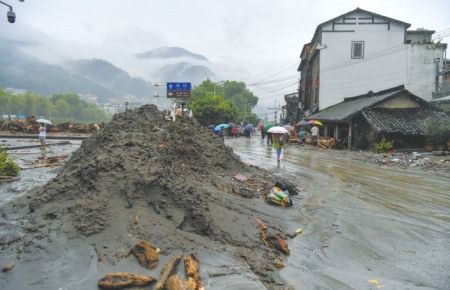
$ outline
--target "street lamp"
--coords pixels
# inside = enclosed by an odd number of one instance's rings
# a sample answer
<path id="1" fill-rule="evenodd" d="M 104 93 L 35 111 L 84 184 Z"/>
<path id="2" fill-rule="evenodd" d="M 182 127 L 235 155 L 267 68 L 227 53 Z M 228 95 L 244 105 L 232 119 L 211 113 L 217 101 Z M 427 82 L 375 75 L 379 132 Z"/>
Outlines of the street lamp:
<path id="1" fill-rule="evenodd" d="M 13 11 L 13 7 L 2 1 L 0 1 L 0 3 L 6 6 L 8 6 L 10 11 L 7 12 L 7 16 L 8 22 L 13 23 L 15 22 L 16 16 L 14 12 Z M 20 0 L 18 1 L 22 2 L 25 0 Z"/>

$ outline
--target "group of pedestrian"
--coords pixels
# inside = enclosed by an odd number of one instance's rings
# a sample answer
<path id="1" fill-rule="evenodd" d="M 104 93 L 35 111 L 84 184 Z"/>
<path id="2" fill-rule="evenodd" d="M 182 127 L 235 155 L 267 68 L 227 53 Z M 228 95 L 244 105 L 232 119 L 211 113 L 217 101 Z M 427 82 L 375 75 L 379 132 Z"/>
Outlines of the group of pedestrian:
<path id="1" fill-rule="evenodd" d="M 287 141 L 283 134 L 274 134 L 270 132 L 265 132 L 263 124 L 260 126 L 261 134 L 261 139 L 262 143 L 267 135 L 267 145 L 273 145 L 273 147 L 276 151 L 277 158 L 277 162 L 280 162 L 281 151 L 283 147 L 284 149 Z M 319 131 L 318 126 L 314 124 L 310 131 L 311 131 L 311 145 L 317 145 L 317 140 L 319 136 Z M 246 138 L 246 143 L 250 143 L 251 132 L 252 132 L 250 128 L 245 128 L 243 132 Z M 219 131 L 218 135 L 223 142 L 225 133 L 224 127 L 222 126 Z"/>

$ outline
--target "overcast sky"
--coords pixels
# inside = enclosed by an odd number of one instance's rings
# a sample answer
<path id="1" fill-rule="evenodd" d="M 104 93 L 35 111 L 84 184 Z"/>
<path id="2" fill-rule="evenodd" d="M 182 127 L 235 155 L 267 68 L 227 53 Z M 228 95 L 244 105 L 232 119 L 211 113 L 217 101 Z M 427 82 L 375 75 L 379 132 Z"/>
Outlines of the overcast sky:
<path id="1" fill-rule="evenodd" d="M 0 27 L 0 37 L 35 43 L 24 50 L 48 62 L 57 64 L 66 58 L 79 59 L 99 58 L 107 60 L 134 76 L 141 76 L 154 83 L 159 81 L 155 72 L 148 74 L 149 64 L 140 63 L 133 59 L 133 54 L 165 46 L 176 46 L 204 56 L 211 62 L 211 68 L 218 76 L 215 82 L 227 79 L 245 82 L 260 99 L 260 105 L 274 105 L 274 100 L 283 100 L 282 96 L 295 90 L 298 77 L 297 69 L 302 45 L 310 41 L 318 24 L 357 8 L 366 10 L 412 24 L 410 29 L 423 28 L 439 31 L 450 28 L 450 0 L 373 0 L 367 1 L 349 0 L 343 1 L 327 0 L 304 1 L 300 0 L 134 0 L 26 0 L 22 3 L 17 0 L 1 0 L 12 6 L 17 17 L 15 24 L 9 24 L 6 19 L 7 6 L 0 5 Z M 263 80 L 268 81 L 280 78 L 288 79 L 257 87 L 250 84 Z M 450 42 L 448 36 L 443 42 Z"/>

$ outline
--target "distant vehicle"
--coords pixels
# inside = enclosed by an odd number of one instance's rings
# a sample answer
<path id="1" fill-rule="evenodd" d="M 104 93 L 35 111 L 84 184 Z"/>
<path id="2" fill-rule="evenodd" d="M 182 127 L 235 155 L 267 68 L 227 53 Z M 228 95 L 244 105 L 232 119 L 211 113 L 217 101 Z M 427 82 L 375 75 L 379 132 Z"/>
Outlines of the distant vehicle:
<path id="1" fill-rule="evenodd" d="M 230 132 L 230 137 L 236 137 L 236 138 L 240 136 L 240 131 L 238 127 L 233 127 Z"/>

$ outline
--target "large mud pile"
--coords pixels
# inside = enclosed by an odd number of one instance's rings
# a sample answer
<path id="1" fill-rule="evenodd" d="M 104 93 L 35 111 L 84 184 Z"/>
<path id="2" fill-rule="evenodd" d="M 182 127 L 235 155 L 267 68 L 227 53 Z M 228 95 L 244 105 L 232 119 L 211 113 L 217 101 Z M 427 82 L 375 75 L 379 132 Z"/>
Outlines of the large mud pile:
<path id="1" fill-rule="evenodd" d="M 153 105 L 148 105 L 113 116 L 113 120 L 90 138 L 85 140 L 57 176 L 44 186 L 35 189 L 24 198 L 31 213 L 29 218 L 40 233 L 45 232 L 45 226 L 67 234 L 71 239 L 81 238 L 92 244 L 103 245 L 102 256 L 112 259 L 117 256 L 117 250 L 133 246 L 130 237 L 146 240 L 167 253 L 177 250 L 196 249 L 206 246 L 203 239 L 235 248 L 238 256 L 248 262 L 256 274 L 263 276 L 265 282 L 274 282 L 275 269 L 272 264 L 278 252 L 269 250 L 260 240 L 260 232 L 253 218 L 260 217 L 277 229 L 282 229 L 264 207 L 271 207 L 258 198 L 260 187 L 234 180 L 233 175 L 241 174 L 250 179 L 252 184 L 268 183 L 268 187 L 275 185 L 276 177 L 269 172 L 245 164 L 218 137 L 199 125 L 195 118 L 184 117 L 174 122 L 165 122 L 164 114 Z M 282 210 L 272 206 L 275 211 Z"/>

